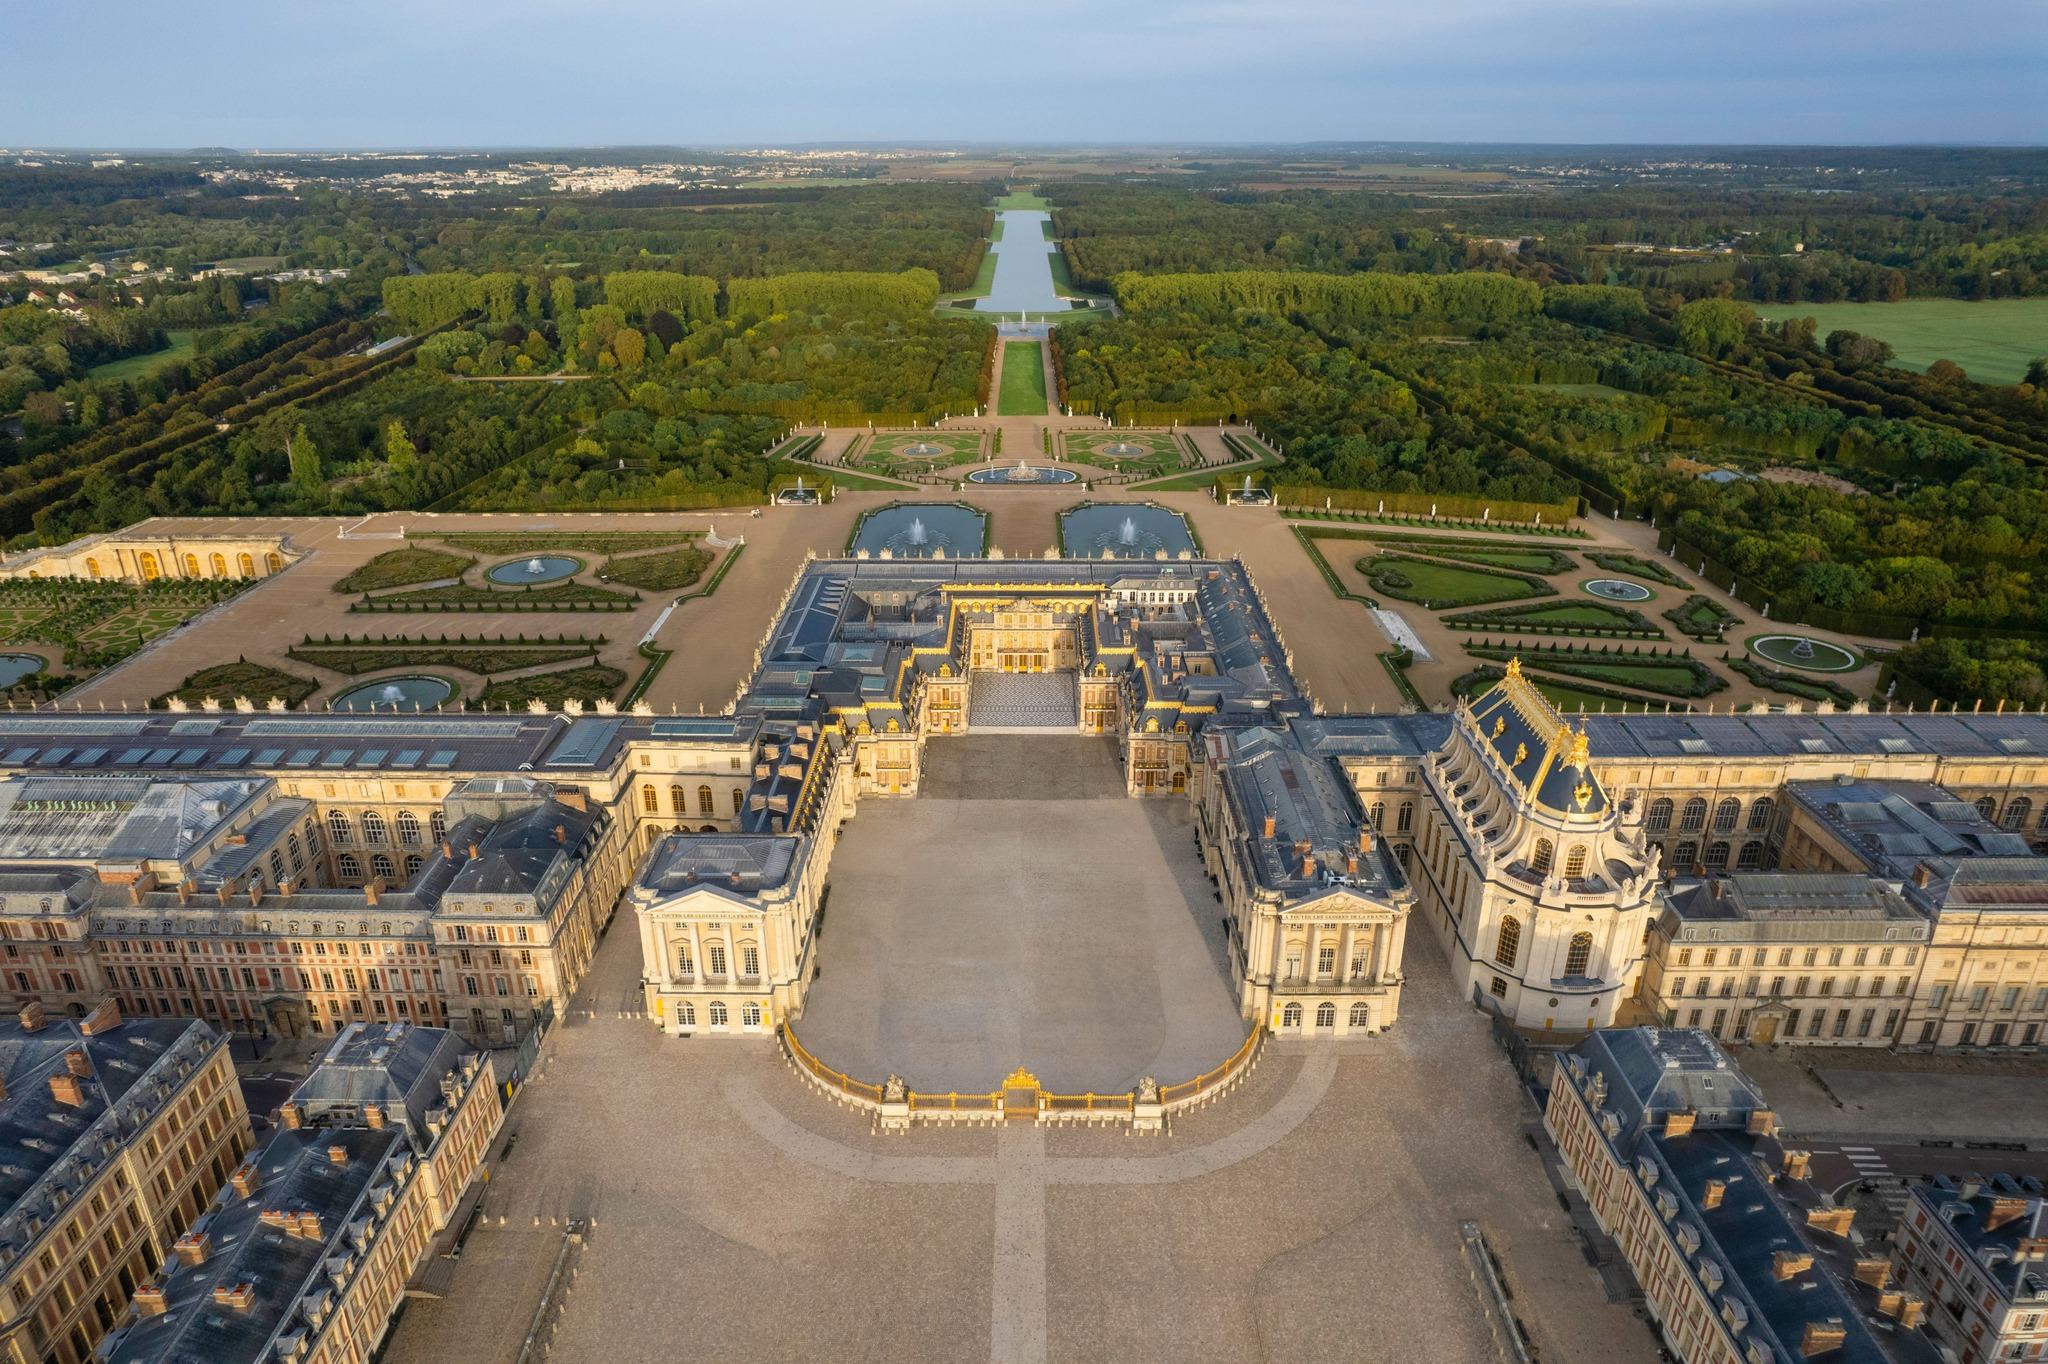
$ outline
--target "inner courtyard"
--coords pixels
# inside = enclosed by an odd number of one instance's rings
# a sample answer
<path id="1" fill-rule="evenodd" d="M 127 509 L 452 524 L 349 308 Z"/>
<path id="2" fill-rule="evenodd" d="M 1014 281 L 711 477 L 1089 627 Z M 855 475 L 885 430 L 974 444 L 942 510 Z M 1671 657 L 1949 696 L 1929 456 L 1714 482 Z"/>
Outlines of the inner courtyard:
<path id="1" fill-rule="evenodd" d="M 821 932 L 821 966 L 796 1027 L 805 1045 L 855 1075 L 879 1077 L 896 1070 L 918 1091 L 988 1091 L 1021 1064 L 1059 1092 L 1127 1092 L 1147 1075 L 1167 1083 L 1192 1077 L 1234 1052 L 1248 1035 L 1229 981 L 1220 904 L 1201 866 L 1187 802 L 1131 799 L 1113 739 L 1043 732 L 969 735 L 930 741 L 916 799 L 864 801 L 833 854 L 830 897 Z"/>

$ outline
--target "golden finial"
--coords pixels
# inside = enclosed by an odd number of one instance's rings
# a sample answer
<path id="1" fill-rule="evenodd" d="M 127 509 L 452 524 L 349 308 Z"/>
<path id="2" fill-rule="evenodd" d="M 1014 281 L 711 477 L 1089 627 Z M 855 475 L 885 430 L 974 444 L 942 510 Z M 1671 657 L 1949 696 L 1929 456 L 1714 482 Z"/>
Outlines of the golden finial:
<path id="1" fill-rule="evenodd" d="M 1511 657 L 1506 666 L 1506 679 L 1519 679 L 1522 675 L 1522 670 L 1518 655 Z"/>
<path id="2" fill-rule="evenodd" d="M 1506 729 L 1506 725 L 1504 716 L 1497 715 L 1495 723 L 1491 732 L 1491 737 L 1497 739 L 1503 736 Z"/>
<path id="3" fill-rule="evenodd" d="M 1590 759 L 1589 748 L 1589 739 L 1582 720 L 1579 730 L 1570 736 L 1569 746 L 1565 760 L 1565 765 L 1574 767 L 1583 768 L 1588 765 Z"/>

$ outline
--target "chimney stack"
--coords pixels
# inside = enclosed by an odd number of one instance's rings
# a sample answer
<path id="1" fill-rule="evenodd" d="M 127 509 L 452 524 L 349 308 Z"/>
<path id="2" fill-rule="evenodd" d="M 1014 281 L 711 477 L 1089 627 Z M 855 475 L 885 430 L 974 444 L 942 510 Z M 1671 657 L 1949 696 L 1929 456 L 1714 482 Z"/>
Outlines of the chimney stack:
<path id="1" fill-rule="evenodd" d="M 1891 1270 L 1890 1259 L 1884 1256 L 1859 1257 L 1854 1263 L 1853 1276 L 1857 1282 L 1881 1291 L 1887 1287 Z"/>
<path id="2" fill-rule="evenodd" d="M 1276 835 L 1277 822 L 1275 816 L 1269 814 L 1264 818 L 1263 827 L 1263 836 L 1267 839 L 1273 839 Z"/>
<path id="3" fill-rule="evenodd" d="M 382 877 L 372 877 L 363 887 L 365 905 L 374 907 L 378 904 L 381 893 L 384 888 L 384 881 Z"/>
<path id="4" fill-rule="evenodd" d="M 1984 1228 L 1988 1233 L 2026 1214 L 2030 1200 L 2021 1197 L 1997 1197 L 1992 1200 L 1984 1218 Z"/>
<path id="5" fill-rule="evenodd" d="M 1692 1134 L 1696 1124 L 1696 1112 L 1691 1109 L 1667 1113 L 1663 1128 L 1663 1135 L 1668 1138 Z"/>
<path id="6" fill-rule="evenodd" d="M 215 1304 L 243 1311 L 248 1310 L 253 1304 L 255 1295 L 253 1283 L 246 1281 L 231 1285 L 224 1283 L 218 1284 L 213 1288 L 212 1299 Z"/>
<path id="7" fill-rule="evenodd" d="M 1846 1341 L 1846 1330 L 1840 1318 L 1829 1318 L 1821 1321 L 1809 1321 L 1806 1325 L 1801 1345 L 1802 1357 L 1810 1358 L 1839 1349 Z"/>
<path id="8" fill-rule="evenodd" d="M 116 999 L 109 995 L 98 1002 L 92 1013 L 79 1024 L 81 1034 L 90 1037 L 105 1033 L 119 1027 L 123 1021 Z"/>
<path id="9" fill-rule="evenodd" d="M 327 1153 L 330 1164 L 339 1167 L 346 1167 L 349 1161 L 349 1154 L 346 1147 L 338 1143 L 329 1145 Z"/>
<path id="10" fill-rule="evenodd" d="M 1853 1207 L 1840 1207 L 1826 1208 L 1816 1207 L 1806 1210 L 1806 1225 L 1811 1228 L 1828 1231 L 1837 1236 L 1847 1237 L 1853 1224 L 1854 1212 Z"/>
<path id="11" fill-rule="evenodd" d="M 566 825 L 558 822 L 554 827 L 553 832 L 554 840 L 558 845 L 566 843 Z"/>
<path id="12" fill-rule="evenodd" d="M 18 1016 L 20 1025 L 24 1032 L 38 1032 L 46 1025 L 46 1014 L 44 1006 L 40 1000 L 33 1000 L 21 1007 Z"/>
<path id="13" fill-rule="evenodd" d="M 209 1233 L 195 1230 L 180 1236 L 174 1244 L 174 1250 L 180 1262 L 188 1266 L 202 1265 L 209 1257 L 212 1248 Z"/>
<path id="14" fill-rule="evenodd" d="M 138 1315 L 142 1317 L 151 1317 L 164 1314 L 168 1306 L 165 1295 L 161 1287 L 154 1283 L 145 1283 L 136 1290 L 133 1300 Z"/>
<path id="15" fill-rule="evenodd" d="M 261 1187 L 261 1168 L 253 1161 L 246 1161 L 231 1174 L 231 1184 L 237 1196 L 244 1198 L 253 1197 Z"/>
<path id="16" fill-rule="evenodd" d="M 1777 1126 L 1775 1115 L 1772 1111 L 1765 1109 L 1754 1109 L 1748 1116 L 1746 1127 L 1747 1135 L 1771 1136 L 1776 1134 Z"/>
<path id="17" fill-rule="evenodd" d="M 1922 862 L 1917 864 L 1912 874 L 1912 881 L 1915 886 L 1924 889 L 1930 885 L 1933 873 L 1929 864 Z"/>
<path id="18" fill-rule="evenodd" d="M 1303 879 L 1314 878 L 1316 865 L 1315 858 L 1310 854 L 1304 854 L 1301 861 L 1300 874 Z"/>
<path id="19" fill-rule="evenodd" d="M 49 1084 L 52 1095 L 57 1101 L 72 1107 L 81 1107 L 85 1102 L 85 1094 L 79 1077 L 66 1071 L 52 1074 L 49 1078 Z"/>
<path id="20" fill-rule="evenodd" d="M 1708 1179 L 1705 1184 L 1700 1201 L 1702 1209 L 1712 1209 L 1720 1207 L 1725 1197 L 1726 1185 L 1725 1181 L 1718 1179 Z"/>
<path id="21" fill-rule="evenodd" d="M 1781 1282 L 1785 1281 L 1812 1268 L 1813 1256 L 1807 1252 L 1781 1249 L 1774 1253 L 1772 1264 L 1772 1274 L 1774 1279 Z"/>
<path id="22" fill-rule="evenodd" d="M 304 1124 L 304 1111 L 296 1102 L 287 1101 L 279 1107 L 279 1122 L 281 1127 L 290 1130 L 300 1129 Z"/>
<path id="23" fill-rule="evenodd" d="M 82 1048 L 72 1048 L 67 1051 L 65 1058 L 67 1071 L 74 1076 L 87 1079 L 93 1074 L 93 1070 L 89 1056 Z"/>
<path id="24" fill-rule="evenodd" d="M 1782 1153 L 1781 1172 L 1783 1176 L 1793 1179 L 1807 1179 L 1810 1166 L 1810 1152 L 1802 1150 L 1787 1150 Z"/>
<path id="25" fill-rule="evenodd" d="M 363 1111 L 365 1124 L 371 1130 L 381 1130 L 386 1126 L 385 1113 L 381 1104 L 365 1104 Z"/>

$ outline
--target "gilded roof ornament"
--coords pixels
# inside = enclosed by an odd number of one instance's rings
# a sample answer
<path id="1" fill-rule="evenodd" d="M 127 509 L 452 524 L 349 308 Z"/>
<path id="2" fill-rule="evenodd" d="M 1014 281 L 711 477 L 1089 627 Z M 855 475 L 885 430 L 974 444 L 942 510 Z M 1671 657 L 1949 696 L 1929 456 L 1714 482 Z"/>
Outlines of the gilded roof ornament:
<path id="1" fill-rule="evenodd" d="M 1491 738 L 1498 739 L 1504 735 L 1506 728 L 1505 716 L 1497 715 L 1496 720 L 1491 732 Z"/>
<path id="2" fill-rule="evenodd" d="M 1518 679 L 1522 677 L 1522 670 L 1518 654 L 1511 657 L 1506 666 L 1506 677 L 1510 679 Z"/>
<path id="3" fill-rule="evenodd" d="M 1582 719 L 1580 727 L 1576 733 L 1571 735 L 1565 762 L 1567 766 L 1583 768 L 1589 764 L 1590 759 L 1588 735 Z"/>

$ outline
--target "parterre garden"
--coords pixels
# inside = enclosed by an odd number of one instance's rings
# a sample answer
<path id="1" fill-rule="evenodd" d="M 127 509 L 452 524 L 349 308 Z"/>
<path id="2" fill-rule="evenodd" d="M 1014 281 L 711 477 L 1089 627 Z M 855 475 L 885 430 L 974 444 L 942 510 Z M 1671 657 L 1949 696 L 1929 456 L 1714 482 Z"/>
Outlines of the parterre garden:
<path id="1" fill-rule="evenodd" d="M 1055 437 L 1063 458 L 1097 467 L 1129 480 L 1150 478 L 1202 467 L 1204 460 L 1188 440 L 1177 433 L 1161 431 L 1105 429 L 1100 431 L 1066 432 Z"/>
<path id="2" fill-rule="evenodd" d="M 989 457 L 983 433 L 910 429 L 906 431 L 878 431 L 857 439 L 855 444 L 840 461 L 846 467 L 891 477 L 909 479 L 957 465 L 979 462 Z"/>
<path id="3" fill-rule="evenodd" d="M 0 579 L 0 645 L 45 645 L 61 651 L 61 664 L 72 674 L 61 679 L 67 685 L 121 661 L 150 641 L 236 594 L 248 583 L 232 580 L 160 580 L 140 586 L 112 580 L 58 579 Z"/>

